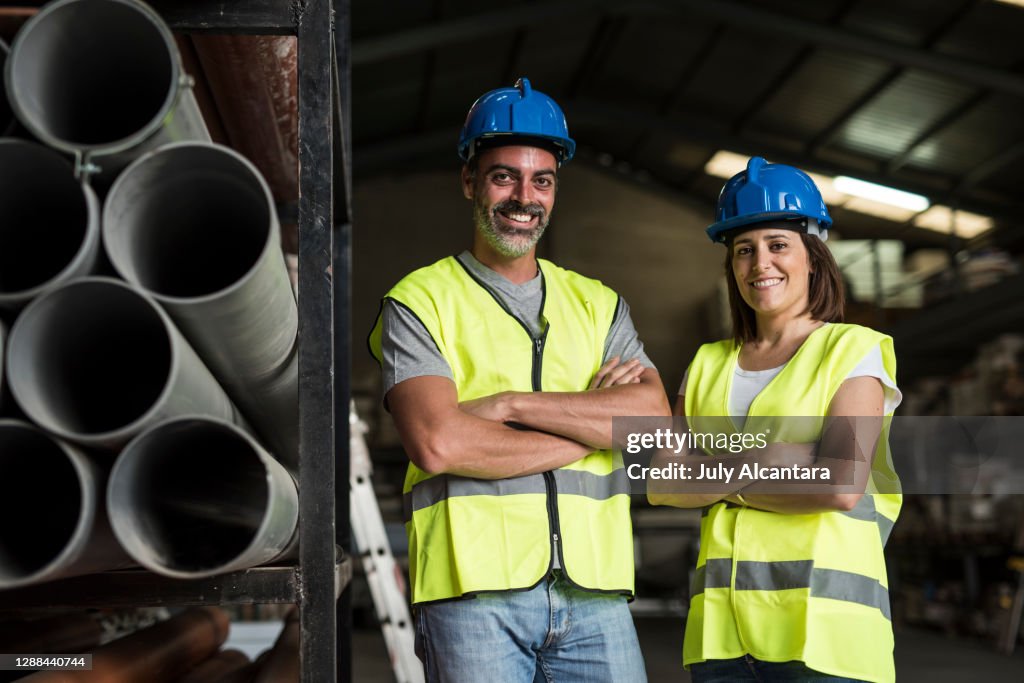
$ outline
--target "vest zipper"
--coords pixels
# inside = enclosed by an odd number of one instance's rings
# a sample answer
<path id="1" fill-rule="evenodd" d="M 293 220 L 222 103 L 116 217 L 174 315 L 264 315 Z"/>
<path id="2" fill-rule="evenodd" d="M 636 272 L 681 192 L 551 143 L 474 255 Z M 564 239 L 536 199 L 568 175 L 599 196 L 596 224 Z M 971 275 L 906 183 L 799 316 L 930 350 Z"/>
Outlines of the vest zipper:
<path id="1" fill-rule="evenodd" d="M 543 352 L 549 328 L 547 325 L 539 338 L 533 338 L 534 346 L 534 350 L 532 368 L 532 387 L 534 391 L 542 391 L 542 376 Z"/>
<path id="2" fill-rule="evenodd" d="M 543 353 L 550 325 L 546 324 L 543 331 L 539 337 L 534 337 L 528 325 L 513 313 L 487 285 L 477 278 L 461 260 L 455 257 L 470 278 L 479 284 L 512 319 L 516 320 L 531 339 L 533 346 L 531 381 L 533 391 L 542 391 L 542 375 Z M 560 544 L 560 529 L 557 505 L 557 489 L 553 473 L 549 471 L 543 473 L 546 489 L 547 507 L 552 544 L 552 554 L 549 570 L 554 566 L 555 554 L 557 553 L 560 567 L 568 579 Z M 546 299 L 546 282 L 542 290 L 541 315 L 543 321 Z M 543 279 L 543 270 L 540 275 Z"/>
<path id="3" fill-rule="evenodd" d="M 556 552 L 558 557 L 560 569 L 568 576 L 565 565 L 564 558 L 561 551 L 560 540 L 560 527 L 557 503 L 557 488 L 553 472 L 549 471 L 543 473 L 544 478 L 547 491 L 547 504 L 549 520 L 552 536 L 552 558 L 549 564 L 549 571 L 554 567 L 554 563 Z"/>
<path id="4" fill-rule="evenodd" d="M 547 496 L 547 507 L 552 538 L 552 557 L 549 566 L 549 571 L 554 565 L 556 554 L 558 558 L 560 568 L 565 572 L 565 564 L 562 556 L 560 542 L 560 527 L 557 504 L 557 487 L 553 471 L 543 472 Z M 533 338 L 534 350 L 532 368 L 532 387 L 534 391 L 542 391 L 542 375 L 543 351 L 549 329 L 548 325 L 539 337 Z"/>

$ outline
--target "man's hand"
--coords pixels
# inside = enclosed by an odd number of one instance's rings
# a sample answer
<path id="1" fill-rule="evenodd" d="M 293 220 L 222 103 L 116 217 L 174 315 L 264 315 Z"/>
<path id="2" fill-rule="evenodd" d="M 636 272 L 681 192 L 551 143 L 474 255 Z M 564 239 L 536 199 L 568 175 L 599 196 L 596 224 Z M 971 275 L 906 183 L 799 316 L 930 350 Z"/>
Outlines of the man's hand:
<path id="1" fill-rule="evenodd" d="M 480 418 L 503 423 L 507 421 L 509 408 L 508 399 L 513 392 L 500 392 L 498 393 L 459 403 L 460 410 Z"/>
<path id="2" fill-rule="evenodd" d="M 615 356 L 603 365 L 595 375 L 589 386 L 590 390 L 599 389 L 618 385 L 635 384 L 640 382 L 640 377 L 645 371 L 638 358 L 634 358 L 622 364 L 620 356 Z"/>

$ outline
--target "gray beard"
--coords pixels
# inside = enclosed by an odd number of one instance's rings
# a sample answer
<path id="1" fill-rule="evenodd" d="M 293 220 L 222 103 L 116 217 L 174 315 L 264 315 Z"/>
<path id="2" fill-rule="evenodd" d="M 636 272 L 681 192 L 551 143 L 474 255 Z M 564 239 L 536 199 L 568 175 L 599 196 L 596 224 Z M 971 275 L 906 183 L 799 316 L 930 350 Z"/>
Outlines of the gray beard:
<path id="1" fill-rule="evenodd" d="M 530 230 L 520 230 L 512 231 L 499 224 L 493 212 L 488 212 L 479 201 L 474 201 L 474 215 L 476 226 L 489 245 L 500 254 L 509 258 L 517 258 L 523 256 L 531 251 L 539 241 L 548 226 L 549 220 L 546 215 L 539 218 L 537 228 Z"/>

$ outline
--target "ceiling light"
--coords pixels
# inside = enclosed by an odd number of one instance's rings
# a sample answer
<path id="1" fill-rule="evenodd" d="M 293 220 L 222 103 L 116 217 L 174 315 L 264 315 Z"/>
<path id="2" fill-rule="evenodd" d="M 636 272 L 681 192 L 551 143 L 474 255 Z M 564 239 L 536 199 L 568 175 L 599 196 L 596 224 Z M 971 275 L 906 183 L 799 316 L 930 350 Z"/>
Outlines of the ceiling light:
<path id="1" fill-rule="evenodd" d="M 844 209 L 900 223 L 904 223 L 914 217 L 918 211 L 871 199 L 856 196 L 848 199 L 843 206 Z"/>
<path id="2" fill-rule="evenodd" d="M 704 168 L 705 173 L 712 176 L 728 179 L 740 172 L 745 170 L 750 157 L 723 150 L 720 150 L 707 162 Z"/>
<path id="3" fill-rule="evenodd" d="M 868 182 L 845 176 L 837 176 L 833 182 L 835 189 L 844 193 L 874 201 L 909 210 L 915 213 L 926 210 L 930 204 L 929 200 L 923 196 Z"/>
<path id="4" fill-rule="evenodd" d="M 997 2 L 1014 5 L 1021 7 L 1024 7 L 1024 0 L 994 0 Z"/>
<path id="5" fill-rule="evenodd" d="M 914 218 L 913 222 L 915 226 L 946 234 L 950 234 L 955 219 L 955 234 L 961 238 L 970 239 L 991 229 L 994 225 L 993 218 L 965 211 L 953 211 L 950 207 L 943 205 L 936 205 Z"/>

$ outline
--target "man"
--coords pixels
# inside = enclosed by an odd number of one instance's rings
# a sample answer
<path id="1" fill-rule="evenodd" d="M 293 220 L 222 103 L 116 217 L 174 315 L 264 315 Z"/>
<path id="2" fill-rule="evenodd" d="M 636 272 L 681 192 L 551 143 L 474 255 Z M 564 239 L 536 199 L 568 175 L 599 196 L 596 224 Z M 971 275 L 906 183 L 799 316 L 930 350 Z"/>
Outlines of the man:
<path id="1" fill-rule="evenodd" d="M 670 414 L 662 383 L 638 340 L 625 303 L 604 285 L 536 258 L 536 245 L 547 226 L 556 196 L 558 167 L 571 159 L 575 147 L 558 104 L 520 78 L 515 87 L 490 91 L 473 104 L 459 139 L 463 194 L 472 201 L 475 229 L 472 249 L 411 273 L 386 295 L 369 344 L 382 365 L 387 403 L 411 461 L 404 487 L 413 604 L 416 608 L 417 646 L 429 680 L 450 682 L 615 681 L 645 681 L 644 667 L 626 602 L 633 592 L 632 544 L 628 492 L 620 455 L 610 450 L 613 416 Z"/>

